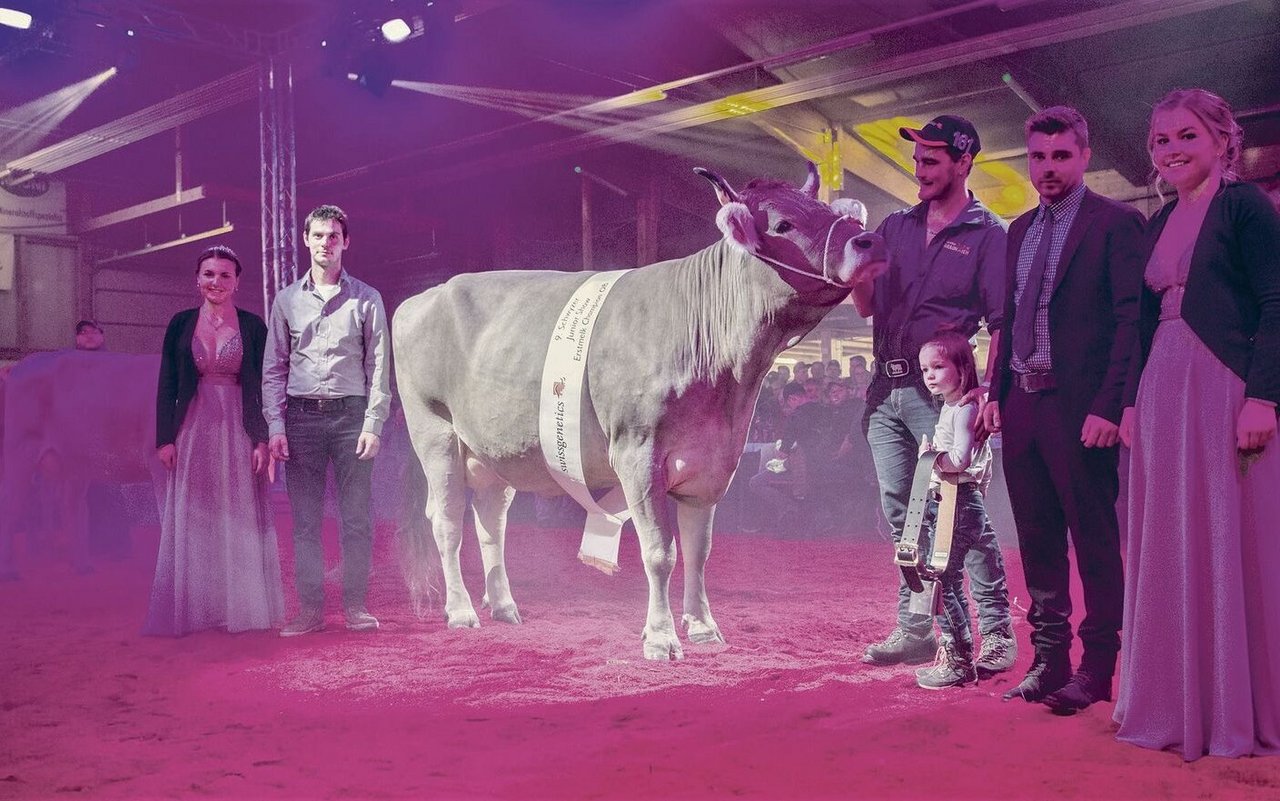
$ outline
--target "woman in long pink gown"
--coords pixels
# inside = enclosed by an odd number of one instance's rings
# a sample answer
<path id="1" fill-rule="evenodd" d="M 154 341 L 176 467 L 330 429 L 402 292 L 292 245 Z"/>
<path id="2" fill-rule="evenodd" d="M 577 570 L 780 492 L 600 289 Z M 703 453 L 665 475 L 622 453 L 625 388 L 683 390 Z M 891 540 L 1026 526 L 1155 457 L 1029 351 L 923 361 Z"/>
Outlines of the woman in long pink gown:
<path id="1" fill-rule="evenodd" d="M 1189 761 L 1205 755 L 1234 756 L 1280 754 L 1280 462 L 1280 444 L 1276 440 L 1276 408 L 1280 395 L 1280 216 L 1257 185 L 1235 181 L 1233 169 L 1240 155 L 1240 129 L 1223 99 L 1202 90 L 1179 90 L 1166 97 L 1153 111 L 1149 145 L 1159 175 L 1177 189 L 1177 198 L 1152 217 L 1143 314 L 1144 359 L 1139 382 L 1132 380 L 1121 429 L 1122 439 L 1132 447 L 1124 619 L 1119 695 L 1115 713 L 1119 740 L 1150 748 L 1173 750 Z"/>
<path id="2" fill-rule="evenodd" d="M 177 636 L 208 628 L 224 628 L 229 632 L 273 628 L 282 618 L 283 604 L 276 534 L 265 476 L 267 428 L 261 407 L 261 369 L 267 330 L 261 317 L 234 307 L 233 299 L 240 271 L 239 260 L 229 248 L 213 247 L 198 258 L 197 283 L 204 301 L 200 307 L 175 314 L 166 332 L 157 396 L 157 444 L 159 457 L 169 471 L 162 521 L 162 533 L 145 634 Z"/>

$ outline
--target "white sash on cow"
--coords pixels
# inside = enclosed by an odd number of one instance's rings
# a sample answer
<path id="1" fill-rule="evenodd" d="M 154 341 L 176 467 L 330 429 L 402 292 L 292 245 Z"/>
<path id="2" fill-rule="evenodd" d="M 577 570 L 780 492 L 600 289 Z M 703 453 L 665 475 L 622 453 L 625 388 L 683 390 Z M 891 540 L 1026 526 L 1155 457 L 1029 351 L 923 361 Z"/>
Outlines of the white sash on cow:
<path id="1" fill-rule="evenodd" d="M 548 469 L 561 487 L 588 512 L 579 559 L 609 574 L 616 572 L 621 528 L 631 515 L 620 488 L 614 488 L 597 502 L 586 485 L 582 459 L 582 397 L 585 384 L 585 372 L 592 330 L 607 296 L 620 277 L 630 270 L 593 273 L 574 293 L 564 307 L 553 330 L 544 366 L 539 407 L 539 425 L 540 443 Z"/>

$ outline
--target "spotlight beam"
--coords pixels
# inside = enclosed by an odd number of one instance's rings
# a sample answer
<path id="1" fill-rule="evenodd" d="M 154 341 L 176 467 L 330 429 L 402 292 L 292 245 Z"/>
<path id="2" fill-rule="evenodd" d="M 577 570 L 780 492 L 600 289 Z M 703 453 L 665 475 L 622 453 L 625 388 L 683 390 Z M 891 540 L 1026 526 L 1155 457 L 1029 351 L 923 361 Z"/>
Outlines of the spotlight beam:
<path id="1" fill-rule="evenodd" d="M 117 73 L 117 69 L 113 67 L 94 76 L 62 88 L 0 114 L 0 158 L 8 158 L 25 155 L 54 130 L 91 94 L 105 82 Z"/>

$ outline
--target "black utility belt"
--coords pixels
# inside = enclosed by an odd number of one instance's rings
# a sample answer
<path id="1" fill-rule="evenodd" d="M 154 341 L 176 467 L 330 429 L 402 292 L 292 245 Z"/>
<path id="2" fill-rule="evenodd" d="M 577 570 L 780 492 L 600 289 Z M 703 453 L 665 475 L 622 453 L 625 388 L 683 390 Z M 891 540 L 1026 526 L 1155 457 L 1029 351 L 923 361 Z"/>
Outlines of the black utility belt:
<path id="1" fill-rule="evenodd" d="M 367 397 L 354 395 L 334 398 L 309 398 L 289 396 L 286 404 L 290 408 L 296 408 L 311 413 L 328 413 L 342 411 L 348 409 L 364 408 L 367 404 Z"/>

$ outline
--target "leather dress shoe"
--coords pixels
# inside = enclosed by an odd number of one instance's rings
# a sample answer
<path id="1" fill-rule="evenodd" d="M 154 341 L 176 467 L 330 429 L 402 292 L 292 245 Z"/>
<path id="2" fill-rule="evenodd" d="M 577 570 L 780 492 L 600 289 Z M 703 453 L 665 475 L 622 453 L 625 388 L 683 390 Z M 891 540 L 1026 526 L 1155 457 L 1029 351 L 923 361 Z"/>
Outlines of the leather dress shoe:
<path id="1" fill-rule="evenodd" d="M 1039 702 L 1065 686 L 1071 677 L 1069 662 L 1064 658 L 1047 658 L 1037 654 L 1027 674 L 1019 684 L 1002 695 L 1004 701 L 1020 698 L 1030 703 Z"/>
<path id="2" fill-rule="evenodd" d="M 1111 701 L 1112 697 L 1111 693 L 1112 675 L 1095 673 L 1081 667 L 1065 685 L 1058 690 L 1045 696 L 1043 702 L 1057 715 L 1071 715 L 1099 701 Z"/>

